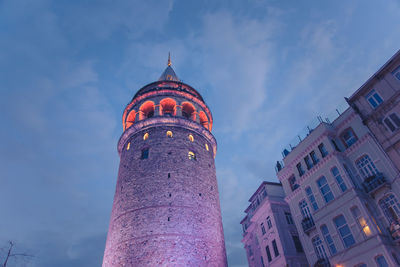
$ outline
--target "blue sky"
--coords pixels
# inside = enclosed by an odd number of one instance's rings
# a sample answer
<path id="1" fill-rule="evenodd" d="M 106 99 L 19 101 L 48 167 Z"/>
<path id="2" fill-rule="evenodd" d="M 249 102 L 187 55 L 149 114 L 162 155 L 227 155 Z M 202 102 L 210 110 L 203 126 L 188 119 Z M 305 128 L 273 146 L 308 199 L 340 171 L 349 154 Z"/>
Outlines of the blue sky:
<path id="1" fill-rule="evenodd" d="M 116 146 L 122 131 L 121 120 L 123 109 L 138 89 L 157 79 L 166 66 L 168 50 L 172 53 L 173 66 L 180 79 L 198 89 L 212 110 L 214 118 L 214 134 L 219 142 L 216 162 L 229 266 L 247 266 L 239 222 L 243 218 L 248 199 L 263 180 L 276 181 L 274 165 L 282 149 L 315 116 L 328 114 L 367 79 L 400 48 L 400 2 L 395 0 L 379 1 L 235 1 L 151 1 L 0 0 L 0 120 L 2 126 L 0 148 L 0 248 L 10 239 L 16 242 L 16 251 L 26 251 L 36 256 L 24 265 L 29 266 L 97 266 L 101 264 L 119 162 Z"/>

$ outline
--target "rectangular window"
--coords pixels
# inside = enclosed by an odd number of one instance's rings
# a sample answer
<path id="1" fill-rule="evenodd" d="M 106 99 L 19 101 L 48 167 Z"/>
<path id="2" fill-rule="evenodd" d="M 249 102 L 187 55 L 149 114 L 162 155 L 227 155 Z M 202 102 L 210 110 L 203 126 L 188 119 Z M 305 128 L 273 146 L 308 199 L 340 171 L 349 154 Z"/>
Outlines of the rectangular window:
<path id="1" fill-rule="evenodd" d="M 291 214 L 287 212 L 285 212 L 285 214 L 286 220 L 288 224 L 294 224 Z"/>
<path id="2" fill-rule="evenodd" d="M 346 221 L 343 215 L 339 215 L 341 216 L 335 218 L 334 221 L 334 222 L 339 233 L 346 248 L 349 247 L 355 243 L 355 241 L 350 229 L 348 226 Z"/>
<path id="3" fill-rule="evenodd" d="M 378 173 L 378 171 L 374 164 L 368 155 L 365 155 L 356 161 L 356 165 L 358 168 L 362 177 L 365 178 L 371 177 L 372 176 Z"/>
<path id="4" fill-rule="evenodd" d="M 264 228 L 264 223 L 261 223 L 261 229 L 263 236 L 266 232 L 265 227 Z"/>
<path id="5" fill-rule="evenodd" d="M 393 132 L 397 129 L 400 128 L 400 120 L 396 113 L 392 113 L 383 120 L 387 128 Z"/>
<path id="6" fill-rule="evenodd" d="M 321 154 L 321 156 L 324 158 L 327 154 L 328 156 L 328 152 L 325 147 L 323 143 L 322 142 L 319 146 L 318 144 L 318 148 Z"/>
<path id="7" fill-rule="evenodd" d="M 317 211 L 318 210 L 318 206 L 315 199 L 314 195 L 310 187 L 307 187 L 305 190 L 309 200 L 312 206 L 314 211 Z"/>
<path id="8" fill-rule="evenodd" d="M 275 257 L 279 256 L 279 252 L 277 246 L 277 245 L 275 238 L 272 242 L 272 244 L 274 252 Z"/>
<path id="9" fill-rule="evenodd" d="M 330 251 L 332 255 L 336 254 L 337 252 L 334 242 L 332 238 L 326 225 L 322 225 L 321 227 L 321 231 L 324 237 L 325 241 L 328 245 Z"/>
<path id="10" fill-rule="evenodd" d="M 357 206 L 355 206 L 351 208 L 351 212 L 353 215 L 353 216 L 361 230 L 364 234 L 367 237 L 371 235 L 371 231 L 365 219 L 362 215 L 361 212 Z"/>
<path id="11" fill-rule="evenodd" d="M 317 180 L 317 183 L 321 192 L 322 195 L 326 203 L 328 203 L 334 199 L 334 197 L 332 193 L 328 183 L 327 184 L 327 179 L 323 176 Z"/>
<path id="12" fill-rule="evenodd" d="M 270 251 L 269 246 L 266 246 L 266 250 L 268 261 L 269 262 L 273 261 L 272 260 L 271 254 Z"/>
<path id="13" fill-rule="evenodd" d="M 147 159 L 149 155 L 149 149 L 147 148 L 145 149 L 143 149 L 141 155 L 141 159 Z"/>
<path id="14" fill-rule="evenodd" d="M 304 171 L 302 167 L 301 163 L 298 163 L 296 166 L 300 177 L 301 176 L 304 174 Z"/>
<path id="15" fill-rule="evenodd" d="M 325 249 L 323 245 L 322 241 L 318 235 L 316 235 L 316 236 L 312 238 L 312 243 L 316 254 L 319 260 L 320 259 L 327 259 L 327 257 Z"/>
<path id="16" fill-rule="evenodd" d="M 313 166 L 313 164 L 309 156 L 307 155 L 304 159 L 305 162 L 308 170 L 310 170 Z"/>
<path id="17" fill-rule="evenodd" d="M 264 261 L 262 255 L 260 259 L 261 261 L 262 267 L 265 267 Z"/>
<path id="18" fill-rule="evenodd" d="M 383 258 L 385 257 L 381 255 L 377 257 L 376 260 L 377 263 L 379 267 L 389 267 L 389 266 L 385 258 Z"/>
<path id="19" fill-rule="evenodd" d="M 336 180 L 338 185 L 342 192 L 344 192 L 348 189 L 347 188 L 346 184 L 345 184 L 343 179 L 339 172 L 338 168 L 336 166 L 331 169 L 331 172 L 333 176 L 334 176 Z"/>
<path id="20" fill-rule="evenodd" d="M 400 80 L 400 66 L 396 68 L 392 73 L 393 76 L 399 80 Z"/>
<path id="21" fill-rule="evenodd" d="M 289 184 L 292 191 L 293 191 L 299 187 L 300 186 L 296 183 L 296 179 L 294 175 L 292 175 L 289 179 Z"/>
<path id="22" fill-rule="evenodd" d="M 354 131 L 350 128 L 347 128 L 341 135 L 341 137 L 346 147 L 350 147 L 353 144 L 358 140 L 356 136 L 355 135 Z"/>
<path id="23" fill-rule="evenodd" d="M 292 238 L 297 252 L 302 253 L 304 252 L 302 246 L 302 245 L 298 236 L 292 235 Z"/>
<path id="24" fill-rule="evenodd" d="M 310 218 L 312 220 L 311 212 L 310 211 L 307 203 L 303 198 L 303 200 L 299 202 L 299 206 L 301 213 L 304 219 L 305 218 Z"/>
<path id="25" fill-rule="evenodd" d="M 268 227 L 268 229 L 271 229 L 272 227 L 272 223 L 269 215 L 266 219 Z"/>
<path id="26" fill-rule="evenodd" d="M 319 160 L 315 152 L 316 151 L 311 151 L 310 156 L 312 160 L 314 165 L 316 165 L 319 161 Z"/>
<path id="27" fill-rule="evenodd" d="M 374 90 L 373 90 L 365 96 L 367 100 L 374 109 L 378 107 L 383 101 L 383 100 L 379 94 Z"/>

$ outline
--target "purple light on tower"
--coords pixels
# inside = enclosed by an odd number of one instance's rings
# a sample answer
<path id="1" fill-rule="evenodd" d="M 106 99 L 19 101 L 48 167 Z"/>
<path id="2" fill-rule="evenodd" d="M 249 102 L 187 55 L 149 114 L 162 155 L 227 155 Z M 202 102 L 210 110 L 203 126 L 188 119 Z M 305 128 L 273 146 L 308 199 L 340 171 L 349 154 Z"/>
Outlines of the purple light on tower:
<path id="1" fill-rule="evenodd" d="M 212 115 L 200 94 L 193 88 L 179 81 L 168 58 L 168 65 L 158 81 L 147 85 L 138 91 L 126 108 L 123 115 L 123 133 L 118 143 L 118 150 L 120 157 L 120 165 L 103 262 L 103 267 L 122 266 L 227 266 L 225 247 L 214 159 L 216 151 L 216 140 L 211 133 L 212 125 Z"/>

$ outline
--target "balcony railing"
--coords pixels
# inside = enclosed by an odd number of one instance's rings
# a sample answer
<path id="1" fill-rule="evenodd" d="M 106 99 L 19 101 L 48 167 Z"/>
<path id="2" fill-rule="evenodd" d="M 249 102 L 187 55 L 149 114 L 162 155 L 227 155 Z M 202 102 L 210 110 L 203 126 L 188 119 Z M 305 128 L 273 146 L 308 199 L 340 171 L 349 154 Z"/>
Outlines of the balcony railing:
<path id="1" fill-rule="evenodd" d="M 305 218 L 301 221 L 303 222 L 301 222 L 304 233 L 308 235 L 310 231 L 314 229 L 315 228 L 315 224 L 312 218 L 308 217 Z"/>
<path id="2" fill-rule="evenodd" d="M 331 266 L 329 260 L 325 258 L 321 258 L 323 259 L 319 259 L 314 265 L 314 267 L 329 267 Z"/>
<path id="3" fill-rule="evenodd" d="M 382 173 L 378 173 L 366 178 L 362 184 L 363 187 L 366 193 L 372 194 L 377 190 L 383 186 L 387 183 L 385 178 Z"/>

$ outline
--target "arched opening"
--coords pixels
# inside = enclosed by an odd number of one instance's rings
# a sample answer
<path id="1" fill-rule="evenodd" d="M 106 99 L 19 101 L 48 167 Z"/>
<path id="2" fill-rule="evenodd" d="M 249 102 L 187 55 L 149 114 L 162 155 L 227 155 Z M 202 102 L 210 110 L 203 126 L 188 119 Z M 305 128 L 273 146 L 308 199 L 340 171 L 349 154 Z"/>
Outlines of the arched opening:
<path id="1" fill-rule="evenodd" d="M 167 131 L 166 133 L 167 137 L 168 137 L 172 138 L 173 136 L 173 135 L 172 131 Z"/>
<path id="2" fill-rule="evenodd" d="M 150 101 L 147 101 L 141 105 L 140 109 L 139 120 L 141 120 L 152 117 L 154 116 L 154 112 L 155 108 L 154 102 Z"/>
<path id="3" fill-rule="evenodd" d="M 192 142 L 194 142 L 194 138 L 193 135 L 189 134 L 188 137 L 188 139 Z"/>
<path id="4" fill-rule="evenodd" d="M 206 115 L 202 110 L 199 114 L 200 124 L 201 124 L 207 129 L 209 129 L 209 124 L 208 119 Z"/>
<path id="5" fill-rule="evenodd" d="M 134 123 L 136 115 L 136 111 L 135 110 L 131 110 L 129 113 L 129 114 L 127 118 L 126 125 L 126 129 L 128 128 Z"/>
<path id="6" fill-rule="evenodd" d="M 182 105 L 182 116 L 188 119 L 195 120 L 195 109 L 194 105 L 188 102 L 183 102 Z"/>
<path id="7" fill-rule="evenodd" d="M 176 114 L 176 101 L 170 98 L 166 98 L 160 101 L 160 115 L 173 116 L 177 115 Z"/>

